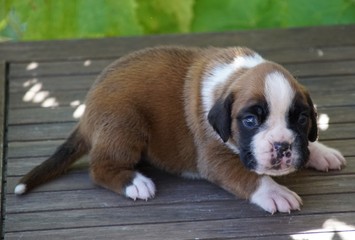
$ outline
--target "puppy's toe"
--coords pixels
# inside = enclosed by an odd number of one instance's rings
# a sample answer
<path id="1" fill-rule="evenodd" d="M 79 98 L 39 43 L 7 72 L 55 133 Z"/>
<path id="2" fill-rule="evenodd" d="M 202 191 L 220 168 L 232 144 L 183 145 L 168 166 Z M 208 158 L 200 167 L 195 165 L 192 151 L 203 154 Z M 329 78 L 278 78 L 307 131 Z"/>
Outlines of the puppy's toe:
<path id="1" fill-rule="evenodd" d="M 125 195 L 130 198 L 134 200 L 138 199 L 147 200 L 154 197 L 156 189 L 154 183 L 148 178 L 137 172 L 131 184 L 126 187 L 125 191 Z"/>
<path id="2" fill-rule="evenodd" d="M 309 160 L 306 166 L 307 167 L 315 168 L 317 170 L 322 171 L 335 170 L 339 170 L 344 166 L 346 165 L 346 160 L 338 150 L 328 147 L 318 142 L 314 142 L 309 144 L 310 155 Z"/>
<path id="3" fill-rule="evenodd" d="M 278 211 L 279 212 L 286 212 L 290 213 L 293 210 L 300 210 L 300 206 L 302 205 L 302 201 L 300 197 L 294 192 L 285 187 L 278 184 L 268 176 L 265 176 L 261 179 L 259 187 L 256 190 L 251 197 L 250 201 L 255 204 L 256 204 L 265 210 L 273 214 Z"/>

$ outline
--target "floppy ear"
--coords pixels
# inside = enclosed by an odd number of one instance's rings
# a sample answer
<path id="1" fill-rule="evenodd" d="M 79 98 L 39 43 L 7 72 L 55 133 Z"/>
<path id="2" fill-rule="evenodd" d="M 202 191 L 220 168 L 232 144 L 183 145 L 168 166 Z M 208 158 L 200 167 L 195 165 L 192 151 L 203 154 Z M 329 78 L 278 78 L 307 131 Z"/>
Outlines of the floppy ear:
<path id="1" fill-rule="evenodd" d="M 309 141 L 313 142 L 317 140 L 318 136 L 317 116 L 317 113 L 314 105 L 309 95 L 310 94 L 306 94 L 307 98 L 307 102 L 309 105 L 311 110 L 310 113 L 311 123 L 310 130 L 308 136 Z"/>
<path id="2" fill-rule="evenodd" d="M 231 109 L 233 101 L 233 96 L 231 93 L 225 100 L 219 99 L 214 105 L 208 114 L 208 120 L 211 125 L 212 125 L 213 129 L 217 132 L 224 142 L 227 142 L 229 138 L 231 135 Z"/>

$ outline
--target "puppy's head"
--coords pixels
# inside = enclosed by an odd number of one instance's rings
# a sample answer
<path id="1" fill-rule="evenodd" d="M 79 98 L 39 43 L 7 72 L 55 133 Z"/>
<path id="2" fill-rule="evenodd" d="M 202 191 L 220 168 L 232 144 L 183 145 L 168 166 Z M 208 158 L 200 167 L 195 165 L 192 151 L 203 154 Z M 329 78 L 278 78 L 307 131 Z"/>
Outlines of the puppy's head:
<path id="1" fill-rule="evenodd" d="M 316 112 L 308 92 L 293 78 L 291 74 L 279 65 L 269 62 L 265 62 L 249 69 L 245 69 L 231 76 L 231 84 L 223 93 L 210 110 L 208 116 L 209 122 L 225 143 L 234 150 L 238 149 L 241 160 L 247 168 L 260 174 L 277 175 L 283 175 L 295 171 L 304 165 L 309 157 L 308 142 L 317 140 L 317 132 Z"/>

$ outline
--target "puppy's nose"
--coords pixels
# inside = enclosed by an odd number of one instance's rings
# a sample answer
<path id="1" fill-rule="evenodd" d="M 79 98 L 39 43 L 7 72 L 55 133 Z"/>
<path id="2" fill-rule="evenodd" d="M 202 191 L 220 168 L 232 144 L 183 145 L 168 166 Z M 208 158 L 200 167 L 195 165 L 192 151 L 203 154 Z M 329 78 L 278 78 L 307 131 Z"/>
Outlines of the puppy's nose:
<path id="1" fill-rule="evenodd" d="M 288 152 L 289 149 L 290 151 L 291 145 L 287 142 L 276 142 L 272 145 L 274 145 L 274 148 L 278 156 L 278 158 L 280 158 L 284 157 L 286 152 Z M 289 157 L 288 155 L 287 157 Z"/>

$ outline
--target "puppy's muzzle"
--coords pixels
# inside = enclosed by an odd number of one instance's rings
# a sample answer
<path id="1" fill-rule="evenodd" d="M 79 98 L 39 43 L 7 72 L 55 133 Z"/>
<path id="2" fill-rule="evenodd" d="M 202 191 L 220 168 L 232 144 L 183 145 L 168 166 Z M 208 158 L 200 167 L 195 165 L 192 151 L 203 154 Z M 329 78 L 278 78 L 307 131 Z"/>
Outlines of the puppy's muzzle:
<path id="1" fill-rule="evenodd" d="M 286 168 L 290 167 L 292 160 L 291 161 L 292 153 L 292 146 L 290 143 L 286 142 L 276 142 L 274 143 L 273 144 L 273 148 L 271 158 L 271 163 L 272 169 L 278 170 L 279 169 L 286 167 Z"/>

